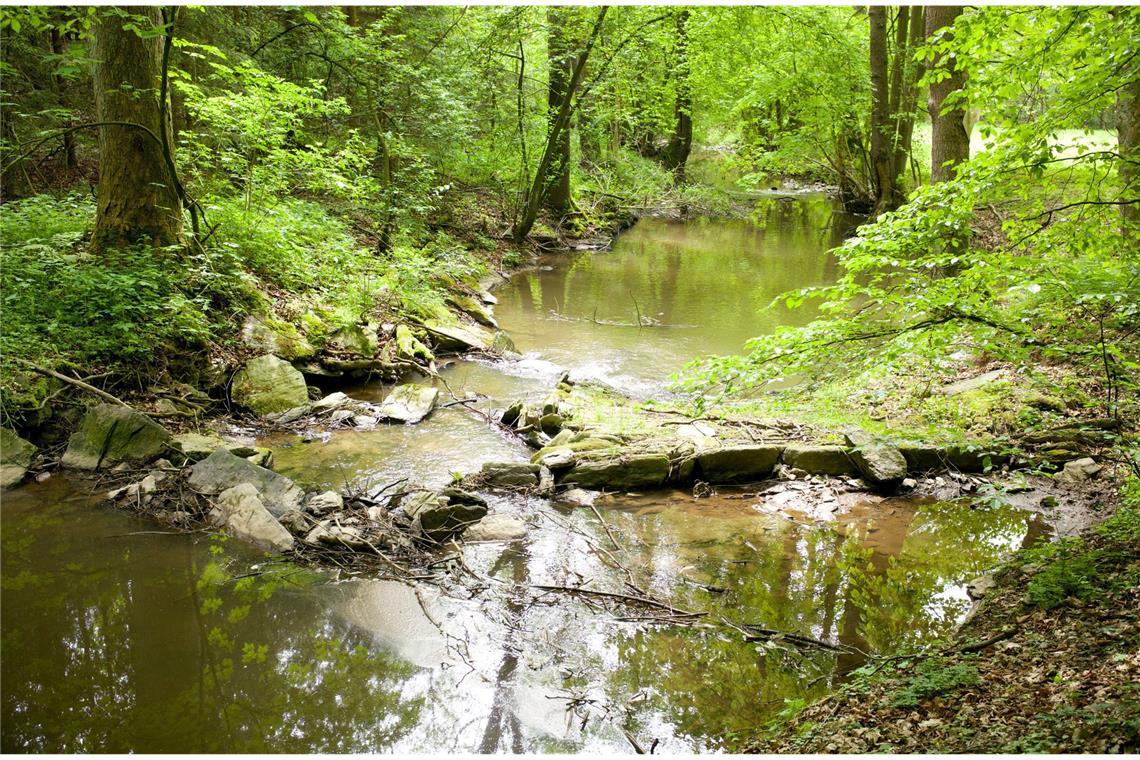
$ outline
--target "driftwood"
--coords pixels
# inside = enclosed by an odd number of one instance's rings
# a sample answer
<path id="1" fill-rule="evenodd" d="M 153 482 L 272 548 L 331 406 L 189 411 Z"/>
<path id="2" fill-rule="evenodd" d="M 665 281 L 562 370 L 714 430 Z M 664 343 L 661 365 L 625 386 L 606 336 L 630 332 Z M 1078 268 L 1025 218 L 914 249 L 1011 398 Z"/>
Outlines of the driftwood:
<path id="1" fill-rule="evenodd" d="M 539 584 L 533 584 L 528 587 L 533 589 L 585 595 L 594 597 L 614 599 L 629 603 L 640 604 L 665 610 L 679 617 L 704 617 L 708 612 L 683 610 L 650 598 L 610 592 L 597 591 L 579 587 Z"/>

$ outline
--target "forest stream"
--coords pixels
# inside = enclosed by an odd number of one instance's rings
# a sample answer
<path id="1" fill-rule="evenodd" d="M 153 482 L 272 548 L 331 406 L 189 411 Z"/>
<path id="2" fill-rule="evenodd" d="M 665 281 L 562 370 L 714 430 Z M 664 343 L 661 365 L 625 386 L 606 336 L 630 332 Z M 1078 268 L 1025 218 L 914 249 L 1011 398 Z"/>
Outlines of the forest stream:
<path id="1" fill-rule="evenodd" d="M 603 497 L 594 510 L 566 508 L 536 497 L 490 494 L 493 510 L 523 517 L 530 533 L 517 543 L 466 544 L 461 551 L 467 571 L 485 582 L 460 590 L 295 567 L 216 535 L 177 533 L 114 509 L 59 475 L 4 495 L 2 531 L 2 601 L 5 617 L 3 681 L 4 751 L 357 752 L 501 751 L 532 752 L 729 750 L 794 700 L 822 695 L 872 654 L 907 650 L 955 628 L 970 608 L 966 584 L 1013 550 L 1049 535 L 1039 516 L 1015 510 L 874 496 L 825 522 L 806 515 L 790 500 L 781 510 L 760 509 L 747 486 L 700 499 L 680 490 Z M 564 370 L 644 398 L 665 393 L 668 377 L 695 356 L 733 352 L 792 314 L 761 310 L 780 292 L 835 280 L 837 264 L 827 253 L 856 223 L 821 195 L 762 198 L 751 220 L 641 220 L 606 253 L 552 254 L 496 290 L 495 316 L 520 349 L 522 360 L 459 360 L 440 371 L 452 391 L 488 412 L 520 397 L 541 398 Z M 326 433 L 307 443 L 291 432 L 260 439 L 275 452 L 275 468 L 304 486 L 371 491 L 405 478 L 437 487 L 490 461 L 526 461 L 531 451 L 461 405 L 440 408 L 420 425 Z M 655 620 L 651 612 L 621 618 L 598 599 L 568 594 L 520 595 L 520 586 L 584 584 L 618 594 L 631 584 L 680 609 L 706 611 L 704 620 L 796 632 L 816 643 L 803 647 L 778 638 L 753 643 L 720 625 Z M 377 401 L 387 388 L 367 385 L 344 389 L 355 398 Z"/>

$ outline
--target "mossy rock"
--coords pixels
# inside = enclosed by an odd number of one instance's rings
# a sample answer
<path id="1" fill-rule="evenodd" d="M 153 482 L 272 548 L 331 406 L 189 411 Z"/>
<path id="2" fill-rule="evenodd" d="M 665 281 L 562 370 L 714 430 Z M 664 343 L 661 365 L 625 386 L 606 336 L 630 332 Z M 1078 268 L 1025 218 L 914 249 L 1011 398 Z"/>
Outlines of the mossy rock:
<path id="1" fill-rule="evenodd" d="M 697 463 L 700 469 L 700 477 L 711 483 L 720 483 L 743 482 L 760 479 L 769 476 L 782 455 L 783 447 L 772 445 L 742 445 L 718 448 L 697 454 Z"/>
<path id="2" fill-rule="evenodd" d="M 71 437 L 66 451 L 61 460 L 63 467 L 91 470 L 103 469 L 121 463 L 141 464 L 157 458 L 165 452 L 171 438 L 168 431 L 145 414 L 128 407 L 112 404 L 100 404 L 89 409 Z"/>
<path id="3" fill-rule="evenodd" d="M 670 458 L 666 454 L 656 453 L 642 453 L 638 454 L 627 454 L 612 458 L 601 458 L 578 462 L 565 476 L 564 482 L 576 485 L 582 488 L 619 490 L 660 487 L 665 485 L 671 470 Z"/>
<path id="4" fill-rule="evenodd" d="M 14 432 L 6 428 L 0 428 L 0 488 L 7 488 L 17 484 L 22 480 L 31 464 L 37 447 L 21 438 Z"/>
<path id="5" fill-rule="evenodd" d="M 247 363 L 245 367 L 235 375 L 231 390 L 231 397 L 238 404 L 260 415 L 279 413 L 308 403 L 308 393 L 303 374 L 287 362 L 276 356 L 267 354 L 256 358 Z"/>
<path id="6" fill-rule="evenodd" d="M 338 330 L 329 338 L 328 347 L 335 350 L 363 357 L 373 357 L 379 349 L 379 340 L 377 331 L 373 325 L 351 325 Z"/>
<path id="7" fill-rule="evenodd" d="M 788 445 L 784 451 L 782 460 L 788 465 L 811 474 L 832 475 L 842 475 L 856 472 L 857 468 L 844 447 L 831 445 Z"/>
<path id="8" fill-rule="evenodd" d="M 435 358 L 430 348 L 420 340 L 409 326 L 402 324 L 398 324 L 395 331 L 396 357 L 413 362 L 417 359 L 421 359 L 426 362 L 432 362 Z"/>
<path id="9" fill-rule="evenodd" d="M 453 292 L 448 295 L 447 299 L 454 307 L 470 316 L 482 325 L 498 329 L 498 324 L 491 313 L 490 309 L 480 301 L 463 293 Z"/>
<path id="10" fill-rule="evenodd" d="M 267 316 L 250 316 L 242 326 L 242 341 L 247 345 L 263 353 L 277 355 L 290 360 L 299 360 L 309 358 L 316 354 L 316 350 L 296 326 L 283 320 Z"/>

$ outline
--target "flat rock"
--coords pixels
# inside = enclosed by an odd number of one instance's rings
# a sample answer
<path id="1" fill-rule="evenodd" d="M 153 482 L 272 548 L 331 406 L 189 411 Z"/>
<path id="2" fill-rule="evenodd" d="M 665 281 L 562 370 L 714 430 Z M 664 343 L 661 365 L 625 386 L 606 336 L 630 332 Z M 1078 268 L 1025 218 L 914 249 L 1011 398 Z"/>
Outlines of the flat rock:
<path id="1" fill-rule="evenodd" d="M 483 465 L 480 473 L 481 477 L 488 485 L 506 487 L 538 487 L 542 465 L 530 463 L 504 462 L 488 462 Z"/>
<path id="2" fill-rule="evenodd" d="M 489 512 L 486 504 L 460 501 L 453 502 L 448 496 L 433 492 L 419 492 L 412 495 L 401 504 L 406 514 L 411 517 L 420 533 L 428 538 L 439 540 L 462 531 L 482 518 Z"/>
<path id="3" fill-rule="evenodd" d="M 391 392 L 378 409 L 378 416 L 384 419 L 400 421 L 409 424 L 418 423 L 431 413 L 435 406 L 439 395 L 439 390 L 435 388 L 410 384 L 396 386 Z"/>
<path id="4" fill-rule="evenodd" d="M 277 520 L 270 512 L 262 501 L 258 491 L 251 483 L 242 483 L 220 492 L 215 502 L 216 509 L 220 512 L 222 522 L 235 537 L 270 551 L 281 552 L 290 551 L 294 545 L 293 536 Z"/>
<path id="5" fill-rule="evenodd" d="M 334 392 L 311 404 L 311 412 L 315 414 L 331 413 L 354 405 L 354 400 L 342 392 Z"/>
<path id="6" fill-rule="evenodd" d="M 128 407 L 111 404 L 101 404 L 88 409 L 78 428 L 72 435 L 61 462 L 64 467 L 91 470 L 107 468 L 123 463 L 134 464 L 150 461 L 161 455 L 166 449 L 170 440 L 170 433 L 146 415 Z"/>
<path id="7" fill-rule="evenodd" d="M 852 456 L 863 478 L 876 487 L 883 490 L 891 490 L 898 487 L 907 475 L 907 461 L 896 447 L 881 443 L 870 443 L 853 450 Z"/>
<path id="8" fill-rule="evenodd" d="M 937 391 L 943 395 L 952 396 L 957 395 L 980 388 L 1000 380 L 1005 374 L 1004 370 L 999 369 L 984 373 L 975 377 L 955 382 L 941 388 Z"/>
<path id="9" fill-rule="evenodd" d="M 601 494 L 597 491 L 594 491 L 577 488 L 571 488 L 557 495 L 556 500 L 558 503 L 574 507 L 591 507 Z"/>
<path id="10" fill-rule="evenodd" d="M 429 320 L 423 323 L 439 349 L 445 351 L 487 350 L 491 348 L 495 341 L 495 334 L 486 328 L 475 325 L 450 325 L 434 320 Z"/>
<path id="11" fill-rule="evenodd" d="M 783 447 L 772 445 L 741 445 L 702 451 L 696 457 L 702 479 L 712 484 L 749 481 L 763 479 L 771 474 L 783 451 Z"/>
<path id="12" fill-rule="evenodd" d="M 0 428 L 0 488 L 7 488 L 18 484 L 24 477 L 32 462 L 36 449 L 34 445 L 18 436 L 15 432 L 5 428 Z"/>
<path id="13" fill-rule="evenodd" d="M 271 514 L 279 516 L 292 509 L 300 509 L 304 493 L 288 478 L 236 456 L 225 450 L 218 450 L 192 467 L 188 484 L 202 494 L 216 494 L 240 484 L 250 484 L 257 492 Z"/>
<path id="14" fill-rule="evenodd" d="M 231 389 L 231 396 L 236 403 L 260 415 L 269 415 L 308 405 L 308 393 L 303 374 L 289 363 L 271 354 L 266 354 L 250 361 L 235 375 Z"/>
<path id="15" fill-rule="evenodd" d="M 661 453 L 637 453 L 611 458 L 581 460 L 564 476 L 564 482 L 588 489 L 602 489 L 619 490 L 660 487 L 664 485 L 669 476 L 671 464 L 668 456 Z"/>
<path id="16" fill-rule="evenodd" d="M 353 325 L 340 329 L 329 338 L 329 346 L 335 350 L 364 357 L 371 357 L 375 355 L 379 347 L 379 337 L 374 325 Z"/>
<path id="17" fill-rule="evenodd" d="M 575 452 L 569 445 L 554 445 L 553 439 L 551 444 L 536 453 L 532 458 L 532 463 L 542 465 L 552 470 L 562 470 L 572 467 L 578 458 Z"/>
<path id="18" fill-rule="evenodd" d="M 837 445 L 788 445 L 783 452 L 783 461 L 788 465 L 809 474 L 835 475 L 852 474 L 857 472 L 857 467 L 847 453 L 845 448 Z"/>
<path id="19" fill-rule="evenodd" d="M 504 514 L 487 514 L 476 523 L 466 528 L 462 536 L 465 541 L 508 541 L 524 538 L 528 532 L 528 527 L 521 519 Z"/>

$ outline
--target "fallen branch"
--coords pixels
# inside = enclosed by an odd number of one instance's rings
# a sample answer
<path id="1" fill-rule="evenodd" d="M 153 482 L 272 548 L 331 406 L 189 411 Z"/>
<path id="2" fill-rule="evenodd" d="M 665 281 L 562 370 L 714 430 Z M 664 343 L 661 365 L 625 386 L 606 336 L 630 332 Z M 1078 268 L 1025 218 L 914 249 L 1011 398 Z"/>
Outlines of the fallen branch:
<path id="1" fill-rule="evenodd" d="M 60 380 L 98 396 L 112 403 L 131 408 L 129 404 L 116 397 L 89 384 L 53 370 L 41 367 L 19 357 L 10 357 L 15 361 L 26 366 L 33 372 Z"/>
<path id="2" fill-rule="evenodd" d="M 547 591 L 557 591 L 567 593 L 573 593 L 602 598 L 609 598 L 631 603 L 637 603 L 665 610 L 682 617 L 702 617 L 708 613 L 701 611 L 689 611 L 677 608 L 662 602 L 649 598 L 609 592 L 598 591 L 582 588 L 556 585 L 532 584 L 529 588 Z"/>

